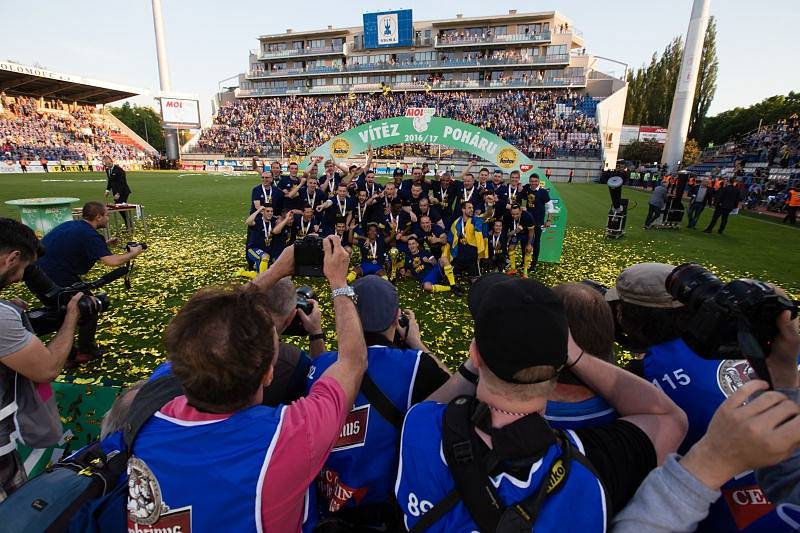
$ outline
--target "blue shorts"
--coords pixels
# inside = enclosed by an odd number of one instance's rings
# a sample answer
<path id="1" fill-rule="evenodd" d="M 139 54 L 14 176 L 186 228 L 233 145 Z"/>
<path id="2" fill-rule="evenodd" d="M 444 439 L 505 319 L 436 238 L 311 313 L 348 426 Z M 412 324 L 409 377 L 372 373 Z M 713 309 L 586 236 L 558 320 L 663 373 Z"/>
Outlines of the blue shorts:
<path id="1" fill-rule="evenodd" d="M 361 269 L 364 276 L 368 275 L 375 274 L 380 271 L 385 269 L 381 263 L 375 264 L 371 262 L 366 261 L 361 263 Z"/>
<path id="2" fill-rule="evenodd" d="M 439 284 L 443 277 L 443 273 L 441 268 L 439 264 L 437 264 L 420 280 L 424 285 L 424 283 Z"/>

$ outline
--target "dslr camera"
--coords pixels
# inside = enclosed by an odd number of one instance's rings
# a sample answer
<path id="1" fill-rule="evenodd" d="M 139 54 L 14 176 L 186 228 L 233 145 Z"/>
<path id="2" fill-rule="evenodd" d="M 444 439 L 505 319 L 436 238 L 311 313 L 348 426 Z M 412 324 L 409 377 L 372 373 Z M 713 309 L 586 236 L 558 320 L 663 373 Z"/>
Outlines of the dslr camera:
<path id="1" fill-rule="evenodd" d="M 303 312 L 307 315 L 311 313 L 313 305 L 309 300 L 316 300 L 316 295 L 310 286 L 301 286 L 296 289 L 296 309 Z M 287 328 L 281 334 L 285 336 L 304 336 L 308 334 L 298 314 L 296 314 L 293 320 Z"/>
<path id="2" fill-rule="evenodd" d="M 110 308 L 110 300 L 107 294 L 103 292 L 92 294 L 93 291 L 126 275 L 128 271 L 128 267 L 120 267 L 91 282 L 79 282 L 67 287 L 57 286 L 37 265 L 33 264 L 26 268 L 23 279 L 29 289 L 44 303 L 44 307 L 32 309 L 26 313 L 36 334 L 41 335 L 57 331 L 63 322 L 69 301 L 78 293 L 84 293 L 78 302 L 81 322 Z"/>
<path id="3" fill-rule="evenodd" d="M 141 246 L 142 250 L 147 250 L 148 246 L 145 242 L 141 242 L 132 241 L 128 242 L 127 242 L 125 247 L 126 249 L 126 253 L 130 251 L 132 247 Z"/>
<path id="4" fill-rule="evenodd" d="M 323 266 L 324 257 L 323 242 L 323 238 L 317 235 L 307 235 L 301 240 L 294 243 L 294 259 L 295 265 L 294 272 L 297 276 L 320 277 L 324 277 Z"/>
<path id="5" fill-rule="evenodd" d="M 738 279 L 725 283 L 697 263 L 686 263 L 674 268 L 664 284 L 673 297 L 688 307 L 693 315 L 683 338 L 687 345 L 700 356 L 709 359 L 736 359 L 747 358 L 760 377 L 767 380 L 769 375 L 765 363 L 765 359 L 778 332 L 776 324 L 777 316 L 784 311 L 790 311 L 793 319 L 797 317 L 797 303 L 776 292 L 773 287 L 760 281 L 745 279 Z"/>

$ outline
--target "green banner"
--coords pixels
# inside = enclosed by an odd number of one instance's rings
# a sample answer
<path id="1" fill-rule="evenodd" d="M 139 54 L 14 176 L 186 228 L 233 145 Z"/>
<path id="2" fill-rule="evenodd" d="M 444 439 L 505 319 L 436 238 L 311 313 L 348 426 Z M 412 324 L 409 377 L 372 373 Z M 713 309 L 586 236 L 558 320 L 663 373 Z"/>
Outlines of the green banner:
<path id="1" fill-rule="evenodd" d="M 32 449 L 18 443 L 18 449 L 29 477 L 34 477 L 43 471 L 48 465 L 98 439 L 103 415 L 109 410 L 120 391 L 119 386 L 105 386 L 94 384 L 84 384 L 55 382 L 52 384 L 64 430 L 64 434 L 60 443 L 56 446 L 44 449 Z"/>
<path id="2" fill-rule="evenodd" d="M 539 176 L 544 187 L 548 188 L 556 211 L 551 226 L 542 231 L 540 261 L 560 262 L 567 219 L 567 211 L 558 192 L 532 160 L 506 141 L 487 131 L 469 124 L 445 118 L 433 116 L 434 109 L 422 108 L 411 108 L 406 111 L 409 116 L 397 117 L 366 123 L 342 133 L 316 149 L 302 162 L 300 166 L 308 166 L 311 157 L 318 156 L 328 158 L 332 156 L 339 160 L 367 151 L 369 145 L 375 148 L 406 143 L 418 143 L 439 144 L 470 153 L 498 167 L 506 173 L 516 170 L 520 171 L 522 184 L 526 184 L 530 174 L 535 173 Z"/>

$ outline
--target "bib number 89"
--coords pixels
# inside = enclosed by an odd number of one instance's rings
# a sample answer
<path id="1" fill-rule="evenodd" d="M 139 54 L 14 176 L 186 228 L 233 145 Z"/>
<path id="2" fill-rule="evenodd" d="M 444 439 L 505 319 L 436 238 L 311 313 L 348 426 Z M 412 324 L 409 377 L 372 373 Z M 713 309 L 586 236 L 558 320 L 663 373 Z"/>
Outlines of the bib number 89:
<path id="1" fill-rule="evenodd" d="M 424 500 L 420 501 L 414 493 L 410 493 L 408 499 L 408 503 L 407 507 L 408 511 L 412 516 L 417 517 L 425 513 L 433 507 L 433 505 L 430 501 Z"/>

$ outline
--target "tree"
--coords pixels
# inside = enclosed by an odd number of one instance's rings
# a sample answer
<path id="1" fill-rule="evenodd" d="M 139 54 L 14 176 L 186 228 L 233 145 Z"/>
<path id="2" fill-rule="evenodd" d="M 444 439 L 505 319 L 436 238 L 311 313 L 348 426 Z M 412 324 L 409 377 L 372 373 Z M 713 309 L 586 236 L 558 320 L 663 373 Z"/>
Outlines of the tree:
<path id="1" fill-rule="evenodd" d="M 628 144 L 622 148 L 620 158 L 632 161 L 638 164 L 645 164 L 658 163 L 661 159 L 663 149 L 663 145 L 654 140 L 648 140 L 644 141 L 635 141 Z"/>
<path id="2" fill-rule="evenodd" d="M 688 138 L 696 139 L 700 134 L 704 126 L 708 110 L 715 94 L 718 69 L 719 65 L 716 50 L 716 21 L 714 17 L 710 17 L 705 37 L 698 74 L 698 80 L 693 104 Z"/>
<path id="3" fill-rule="evenodd" d="M 693 164 L 697 162 L 700 156 L 701 151 L 697 141 L 693 139 L 690 139 L 685 143 L 683 156 L 682 161 L 683 166 L 688 166 Z"/>
<path id="4" fill-rule="evenodd" d="M 698 140 L 701 146 L 706 146 L 711 142 L 718 144 L 724 143 L 733 137 L 743 135 L 756 129 L 760 123 L 764 126 L 774 124 L 781 119 L 788 119 L 795 114 L 800 114 L 800 93 L 791 92 L 787 95 L 776 95 L 765 99 L 760 102 L 746 108 L 738 107 L 721 113 L 713 117 L 707 118 L 703 129 L 700 133 Z"/>
<path id="5" fill-rule="evenodd" d="M 624 118 L 624 123 L 666 126 L 668 123 L 680 70 L 683 51 L 683 39 L 678 35 L 667 45 L 661 55 L 654 53 L 648 65 L 628 72 L 628 93 Z M 718 69 L 718 62 L 716 52 L 716 22 L 712 16 L 707 29 L 698 76 L 698 81 L 690 121 L 690 136 L 703 127 L 705 117 L 715 92 Z"/>
<path id="6" fill-rule="evenodd" d="M 129 102 L 125 102 L 121 107 L 114 107 L 109 110 L 112 114 L 143 139 L 149 142 L 151 146 L 163 154 L 165 148 L 165 144 L 161 118 L 152 108 L 148 107 L 131 106 Z"/>

